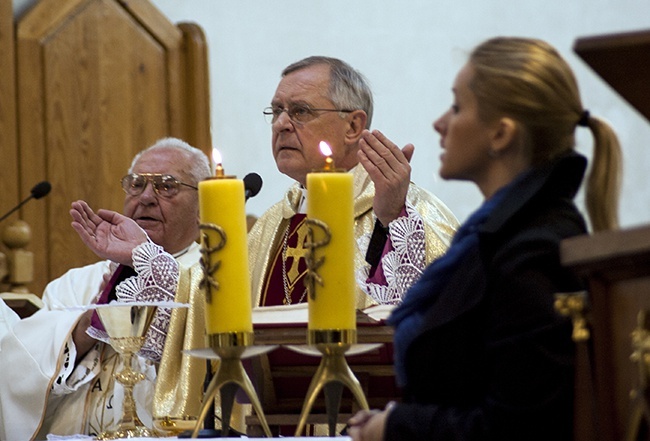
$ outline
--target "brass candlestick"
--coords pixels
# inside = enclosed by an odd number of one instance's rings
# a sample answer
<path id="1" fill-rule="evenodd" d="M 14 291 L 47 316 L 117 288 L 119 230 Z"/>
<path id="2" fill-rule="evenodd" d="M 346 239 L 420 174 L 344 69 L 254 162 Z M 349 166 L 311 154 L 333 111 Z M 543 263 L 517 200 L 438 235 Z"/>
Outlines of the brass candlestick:
<path id="1" fill-rule="evenodd" d="M 211 380 L 205 392 L 201 410 L 195 427 L 192 433 L 192 439 L 197 437 L 209 410 L 213 409 L 213 405 L 216 394 L 220 392 L 220 401 L 222 420 L 221 436 L 225 437 L 229 434 L 231 415 L 236 391 L 239 386 L 246 392 L 267 436 L 272 436 L 254 387 L 243 367 L 241 360 L 248 357 L 261 354 L 274 349 L 274 347 L 267 347 L 261 348 L 252 346 L 254 334 L 250 332 L 234 332 L 212 333 L 208 335 L 208 350 L 203 349 L 187 351 L 192 356 L 221 359 L 217 371 Z M 206 289 L 206 306 L 213 303 L 213 291 L 219 291 L 220 285 L 214 276 L 220 267 L 221 261 L 214 259 L 211 255 L 222 249 L 227 241 L 226 232 L 219 225 L 202 223 L 199 229 L 215 231 L 217 238 L 217 243 L 213 246 L 207 233 L 202 233 L 201 255 L 201 264 L 203 271 L 203 279 L 200 285 Z M 217 167 L 217 177 L 223 177 L 223 170 Z"/>
<path id="2" fill-rule="evenodd" d="M 344 385 L 350 390 L 361 409 L 370 409 L 359 382 L 350 368 L 344 356 L 356 342 L 357 338 L 356 329 L 308 329 L 308 344 L 319 352 L 322 358 L 318 368 L 309 386 L 296 431 L 294 436 L 300 436 L 306 424 L 307 418 L 320 391 L 324 389 L 329 434 L 334 437 Z M 318 271 L 325 261 L 325 256 L 316 257 L 316 249 L 327 246 L 331 241 L 332 233 L 328 225 L 319 219 L 308 218 L 306 222 L 309 226 L 307 243 L 305 245 L 309 250 L 306 256 L 306 261 L 308 270 L 305 278 L 305 282 L 309 295 L 309 302 L 315 302 L 317 294 L 315 285 L 324 286 L 324 281 Z M 326 171 L 331 171 L 333 165 L 330 161 L 326 161 Z M 315 229 L 320 230 L 319 240 L 315 240 Z"/>
<path id="3" fill-rule="evenodd" d="M 345 355 L 356 342 L 356 329 L 348 330 L 309 330 L 308 335 L 308 343 L 319 351 L 323 357 L 309 386 L 296 431 L 294 436 L 300 436 L 306 424 L 307 418 L 320 391 L 324 390 L 329 432 L 329 436 L 334 436 L 337 422 L 342 394 L 344 385 L 349 389 L 361 409 L 369 410 L 367 401 L 360 384 L 348 364 Z"/>
<path id="4" fill-rule="evenodd" d="M 228 436 L 233 403 L 238 386 L 246 392 L 268 438 L 272 436 L 256 392 L 244 368 L 241 360 L 252 356 L 256 356 L 272 350 L 275 346 L 259 347 L 251 346 L 254 333 L 238 332 L 235 333 L 226 333 L 212 334 L 208 336 L 210 348 L 186 351 L 191 355 L 203 358 L 220 359 L 218 368 L 205 393 L 201 410 L 195 427 L 192 434 L 192 438 L 196 438 L 218 392 L 221 392 L 220 401 L 222 420 L 222 437 Z"/>
<path id="5" fill-rule="evenodd" d="M 138 417 L 133 396 L 133 388 L 136 384 L 144 379 L 144 374 L 132 369 L 132 363 L 133 355 L 142 348 L 145 341 L 145 337 L 158 306 L 132 306 L 127 303 L 121 304 L 112 304 L 96 309 L 110 339 L 110 344 L 120 355 L 123 361 L 123 370 L 115 375 L 116 380 L 124 387 L 123 415 L 118 424 L 117 430 L 105 432 L 98 436 L 98 440 L 107 440 L 138 437 L 154 437 L 159 435 L 156 431 L 145 426 Z"/>

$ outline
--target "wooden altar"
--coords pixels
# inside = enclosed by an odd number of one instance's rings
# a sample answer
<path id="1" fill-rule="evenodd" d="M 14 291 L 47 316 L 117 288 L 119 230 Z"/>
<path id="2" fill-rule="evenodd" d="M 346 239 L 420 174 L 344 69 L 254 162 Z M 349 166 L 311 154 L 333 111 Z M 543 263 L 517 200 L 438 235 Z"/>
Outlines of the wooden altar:
<path id="1" fill-rule="evenodd" d="M 650 320 L 638 314 L 650 310 L 650 225 L 619 231 L 611 231 L 567 239 L 560 245 L 563 265 L 573 269 L 588 281 L 590 305 L 585 313 L 591 328 L 591 337 L 587 343 L 580 343 L 577 367 L 575 441 L 637 441 L 650 439 L 650 415 L 648 411 L 650 360 Z M 574 49 L 600 76 L 643 115 L 650 120 L 650 31 L 580 38 L 575 42 Z"/>

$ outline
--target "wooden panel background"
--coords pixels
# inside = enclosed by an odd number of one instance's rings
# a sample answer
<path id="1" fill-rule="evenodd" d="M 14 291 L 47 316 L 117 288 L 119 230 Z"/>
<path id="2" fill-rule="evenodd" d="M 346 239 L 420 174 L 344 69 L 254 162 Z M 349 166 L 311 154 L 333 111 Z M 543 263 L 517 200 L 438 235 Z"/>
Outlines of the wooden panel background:
<path id="1" fill-rule="evenodd" d="M 163 136 L 176 136 L 209 153 L 210 148 L 208 67 L 206 39 L 200 26 L 190 23 L 174 25 L 147 0 L 41 0 L 16 23 L 11 23 L 11 1 L 0 0 L 0 61 L 3 67 L 0 76 L 0 140 L 3 144 L 1 160 L 15 173 L 3 173 L 0 178 L 3 188 L 3 204 L 10 208 L 38 182 L 49 180 L 53 190 L 46 198 L 26 204 L 21 210 L 21 217 L 32 227 L 32 241 L 29 249 L 35 253 L 35 281 L 29 288 L 39 296 L 46 283 L 71 268 L 97 261 L 96 257 L 85 248 L 70 226 L 69 206 L 72 201 L 83 198 L 96 208 L 102 207 L 121 211 L 124 197 L 118 181 L 125 173 L 134 154 Z M 5 68 L 13 58 L 13 46 L 16 56 L 15 73 Z M 15 41 L 8 41 L 7 28 L 15 27 Z M 10 101 L 15 88 L 16 103 Z"/>
<path id="2" fill-rule="evenodd" d="M 12 0 L 0 0 L 0 128 L 0 163 L 2 167 L 0 174 L 0 214 L 4 214 L 19 202 L 18 186 L 18 155 L 17 148 L 15 86 L 15 51 L 13 27 Z"/>

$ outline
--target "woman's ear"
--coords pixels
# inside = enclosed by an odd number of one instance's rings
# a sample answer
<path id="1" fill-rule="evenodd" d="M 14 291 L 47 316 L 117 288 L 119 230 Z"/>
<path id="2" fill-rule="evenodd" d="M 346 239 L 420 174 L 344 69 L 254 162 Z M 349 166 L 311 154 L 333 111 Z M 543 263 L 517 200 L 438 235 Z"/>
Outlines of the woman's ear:
<path id="1" fill-rule="evenodd" d="M 490 139 L 491 141 L 491 151 L 497 156 L 503 153 L 514 144 L 517 137 L 518 127 L 516 123 L 513 119 L 506 117 L 501 117 L 496 123 Z"/>

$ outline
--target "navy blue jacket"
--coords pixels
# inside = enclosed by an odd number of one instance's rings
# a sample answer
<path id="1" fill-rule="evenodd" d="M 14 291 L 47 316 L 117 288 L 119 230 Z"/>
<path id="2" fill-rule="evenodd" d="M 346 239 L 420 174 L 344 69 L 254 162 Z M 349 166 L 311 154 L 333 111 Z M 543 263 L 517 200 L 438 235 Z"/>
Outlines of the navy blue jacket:
<path id="1" fill-rule="evenodd" d="M 572 439 L 574 372 L 574 346 L 571 340 L 571 322 L 556 313 L 553 306 L 555 293 L 582 289 L 581 281 L 560 265 L 559 244 L 562 239 L 586 233 L 586 224 L 572 201 L 584 175 L 587 160 L 574 152 L 550 163 L 532 170 L 508 194 L 506 198 L 490 215 L 479 231 L 479 245 L 469 252 L 426 315 L 426 320 L 417 337 L 407 349 L 405 363 L 407 379 L 403 401 L 394 408 L 387 421 L 385 440 L 390 441 L 446 440 L 557 441 Z"/>

